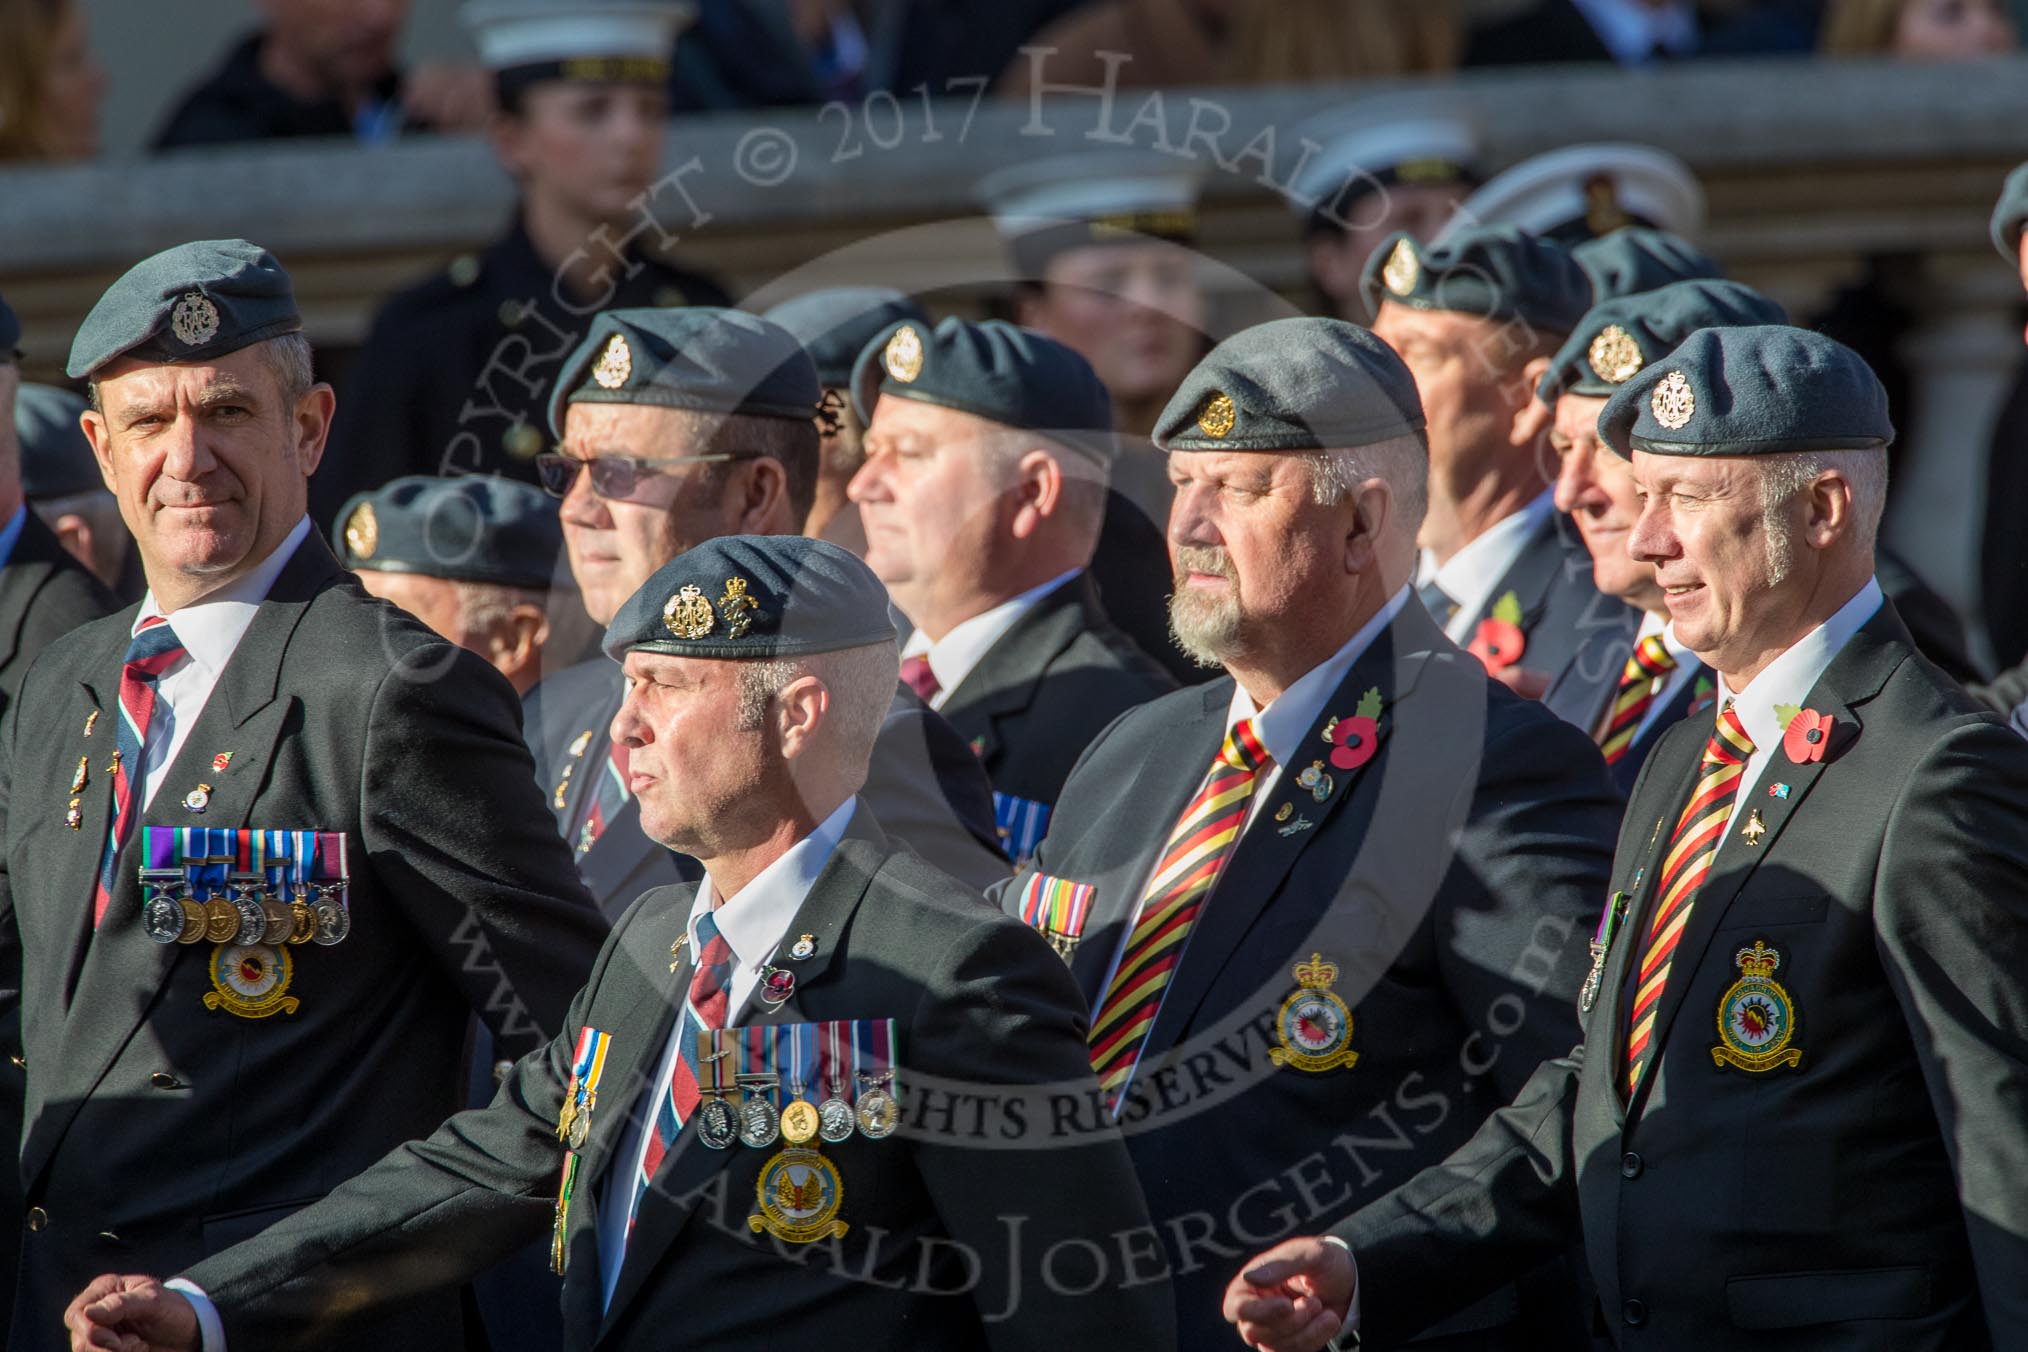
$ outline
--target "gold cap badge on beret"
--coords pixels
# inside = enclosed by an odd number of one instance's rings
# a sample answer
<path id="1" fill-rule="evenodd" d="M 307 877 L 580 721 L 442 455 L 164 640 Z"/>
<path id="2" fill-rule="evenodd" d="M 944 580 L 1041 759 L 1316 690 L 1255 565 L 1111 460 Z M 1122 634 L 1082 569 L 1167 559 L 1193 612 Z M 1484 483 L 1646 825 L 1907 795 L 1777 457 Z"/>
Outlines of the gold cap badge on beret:
<path id="1" fill-rule="evenodd" d="M 220 329 L 220 316 L 215 304 L 200 292 L 193 291 L 185 294 L 176 304 L 171 313 L 171 329 L 177 339 L 189 347 L 198 347 L 212 340 Z"/>
<path id="2" fill-rule="evenodd" d="M 886 370 L 892 378 L 902 383 L 912 383 L 919 375 L 923 365 L 924 347 L 921 337 L 913 325 L 903 324 L 889 339 L 883 351 L 883 362 Z"/>
<path id="3" fill-rule="evenodd" d="M 1398 296 L 1407 296 L 1415 290 L 1421 275 L 1420 262 L 1410 241 L 1404 238 L 1398 241 L 1389 255 L 1382 269 L 1382 278 L 1389 290 Z"/>
<path id="4" fill-rule="evenodd" d="M 1206 435 L 1213 438 L 1223 438 L 1231 432 L 1236 422 L 1236 406 L 1229 396 L 1221 392 L 1215 392 L 1204 405 L 1197 420 L 1198 427 Z"/>
<path id="5" fill-rule="evenodd" d="M 1591 341 L 1587 354 L 1589 363 L 1595 375 L 1604 382 L 1616 385 L 1623 383 L 1639 372 L 1645 361 L 1637 343 L 1624 328 L 1615 324 L 1603 328 Z"/>
<path id="6" fill-rule="evenodd" d="M 1696 406 L 1694 391 L 1681 371 L 1671 371 L 1655 389 L 1651 398 L 1651 410 L 1657 422 L 1669 430 L 1678 430 L 1687 425 L 1694 415 Z"/>
<path id="7" fill-rule="evenodd" d="M 748 593 L 747 579 L 735 577 L 727 580 L 724 593 L 717 602 L 719 616 L 725 624 L 727 636 L 733 639 L 741 638 L 747 633 L 755 619 L 760 617 L 760 606 Z"/>
<path id="8" fill-rule="evenodd" d="M 633 361 L 630 348 L 623 334 L 615 333 L 608 340 L 592 368 L 593 379 L 602 389 L 617 389 L 624 385 L 632 373 Z"/>
<path id="9" fill-rule="evenodd" d="M 378 537 L 377 518 L 371 502 L 361 502 L 351 514 L 344 529 L 344 537 L 349 551 L 358 559 L 370 559 L 376 550 Z"/>
<path id="10" fill-rule="evenodd" d="M 664 624 L 674 636 L 687 640 L 701 639 L 711 633 L 715 623 L 715 616 L 710 603 L 695 585 L 686 585 L 668 600 L 663 610 Z"/>

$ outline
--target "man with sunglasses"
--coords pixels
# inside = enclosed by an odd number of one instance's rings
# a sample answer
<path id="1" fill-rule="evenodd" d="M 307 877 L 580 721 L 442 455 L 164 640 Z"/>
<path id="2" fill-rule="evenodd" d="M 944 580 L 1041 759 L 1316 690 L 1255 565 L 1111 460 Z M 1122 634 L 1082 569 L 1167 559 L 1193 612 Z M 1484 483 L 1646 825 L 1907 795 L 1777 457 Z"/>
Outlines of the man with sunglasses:
<path id="1" fill-rule="evenodd" d="M 796 339 L 775 324 L 739 311 L 695 307 L 612 311 L 600 316 L 565 364 L 549 405 L 549 425 L 564 450 L 537 458 L 544 486 L 559 498 L 566 553 L 587 613 L 602 627 L 654 571 L 699 543 L 730 534 L 798 535 L 815 496 L 819 454 L 815 413 L 822 394 L 816 370 Z M 547 677 L 524 702 L 525 729 L 543 789 L 590 892 L 614 916 L 646 888 L 696 876 L 694 863 L 655 844 L 641 831 L 624 748 L 613 744 L 608 731 L 626 690 L 619 668 L 602 657 Z M 886 831 L 947 872 L 982 890 L 1010 872 L 995 840 L 991 790 L 977 758 L 944 720 L 898 683 L 863 794 Z"/>

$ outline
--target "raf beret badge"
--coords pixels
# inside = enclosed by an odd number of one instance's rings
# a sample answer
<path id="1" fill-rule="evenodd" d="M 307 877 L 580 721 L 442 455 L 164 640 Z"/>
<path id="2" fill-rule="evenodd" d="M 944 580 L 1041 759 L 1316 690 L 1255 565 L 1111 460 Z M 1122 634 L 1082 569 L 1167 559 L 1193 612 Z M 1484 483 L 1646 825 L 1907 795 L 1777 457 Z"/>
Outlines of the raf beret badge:
<path id="1" fill-rule="evenodd" d="M 623 334 L 615 333 L 609 339 L 592 368 L 593 379 L 603 389 L 618 389 L 624 385 L 632 372 L 633 362 L 630 348 Z"/>
<path id="2" fill-rule="evenodd" d="M 923 363 L 924 349 L 921 337 L 913 325 L 904 324 L 891 335 L 883 351 L 883 363 L 889 376 L 902 383 L 911 383 L 919 376 Z"/>
<path id="3" fill-rule="evenodd" d="M 724 593 L 718 600 L 718 614 L 723 619 L 728 637 L 736 640 L 744 636 L 749 630 L 754 619 L 760 618 L 760 606 L 748 593 L 748 580 L 736 577 L 727 580 Z"/>
<path id="4" fill-rule="evenodd" d="M 176 338 L 189 347 L 196 348 L 210 341 L 217 335 L 220 325 L 220 316 L 215 304 L 201 292 L 193 291 L 184 295 L 175 305 L 171 314 L 171 329 Z"/>
<path id="5" fill-rule="evenodd" d="M 1389 290 L 1399 296 L 1407 296 L 1414 291 L 1420 279 L 1421 266 L 1414 249 L 1408 239 L 1398 240 L 1382 268 L 1382 278 Z"/>
<path id="6" fill-rule="evenodd" d="M 714 627 L 715 617 L 711 604 L 695 585 L 684 585 L 666 604 L 663 610 L 664 624 L 673 635 L 686 640 L 700 639 L 708 635 Z"/>
<path id="7" fill-rule="evenodd" d="M 362 502 L 354 509 L 345 526 L 344 537 L 348 548 L 354 556 L 360 559 L 370 559 L 376 550 L 378 539 L 377 517 L 371 502 Z"/>
<path id="8" fill-rule="evenodd" d="M 1601 381 L 1615 385 L 1621 384 L 1639 372 L 1645 361 L 1638 345 L 1629 333 L 1618 324 L 1605 326 L 1593 339 L 1588 347 L 1587 358 L 1594 373 Z"/>
<path id="9" fill-rule="evenodd" d="M 1231 432 L 1236 422 L 1236 406 L 1229 396 L 1221 392 L 1215 392 L 1206 402 L 1198 417 L 1197 425 L 1204 434 L 1213 438 L 1223 438 Z"/>
<path id="10" fill-rule="evenodd" d="M 1669 430 L 1678 430 L 1686 426 L 1694 416 L 1696 405 L 1694 393 L 1685 376 L 1679 371 L 1672 371 L 1656 386 L 1651 399 L 1651 410 L 1657 422 Z"/>

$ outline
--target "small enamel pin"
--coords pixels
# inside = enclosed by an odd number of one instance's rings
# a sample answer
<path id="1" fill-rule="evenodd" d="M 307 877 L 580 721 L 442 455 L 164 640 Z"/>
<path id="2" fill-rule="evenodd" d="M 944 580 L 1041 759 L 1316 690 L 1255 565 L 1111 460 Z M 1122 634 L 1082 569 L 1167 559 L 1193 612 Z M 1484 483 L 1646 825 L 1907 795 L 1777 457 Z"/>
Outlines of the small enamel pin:
<path id="1" fill-rule="evenodd" d="M 686 928 L 671 945 L 669 950 L 672 956 L 672 961 L 669 966 L 669 971 L 673 973 L 677 970 L 681 962 L 681 951 L 689 938 L 689 934 Z"/>
<path id="2" fill-rule="evenodd" d="M 794 973 L 786 969 L 769 966 L 761 970 L 761 981 L 757 993 L 765 1006 L 771 1011 L 777 1009 L 793 995 L 796 983 Z"/>
<path id="3" fill-rule="evenodd" d="M 1275 814 L 1274 820 L 1278 823 L 1287 821 L 1294 814 L 1294 806 L 1292 802 L 1284 802 Z"/>
<path id="4" fill-rule="evenodd" d="M 182 804 L 185 809 L 194 813 L 202 813 L 208 808 L 211 794 L 211 785 L 200 783 L 183 797 Z"/>
<path id="5" fill-rule="evenodd" d="M 65 819 L 65 825 L 74 831 L 80 830 L 82 821 L 80 798 L 74 797 L 70 799 Z"/>
<path id="6" fill-rule="evenodd" d="M 1757 846 L 1761 838 L 1766 832 L 1766 828 L 1761 818 L 1757 808 L 1750 812 L 1748 820 L 1741 833 L 1749 845 Z"/>
<path id="7" fill-rule="evenodd" d="M 84 736 L 89 738 L 92 734 L 95 724 L 100 715 L 98 709 L 88 712 L 84 727 Z"/>
<path id="8" fill-rule="evenodd" d="M 792 960 L 801 961 L 811 958 L 817 951 L 816 937 L 808 932 L 800 935 L 788 952 Z"/>
<path id="9" fill-rule="evenodd" d="M 1284 837 L 1292 836 L 1312 828 L 1315 824 L 1306 817 L 1300 817 L 1278 828 L 1278 834 Z"/>
<path id="10" fill-rule="evenodd" d="M 81 756 L 79 760 L 69 792 L 73 795 L 81 794 L 87 786 L 88 780 L 88 757 Z"/>
<path id="11" fill-rule="evenodd" d="M 1769 787 L 1768 796 L 1781 800 L 1787 800 L 1790 796 L 1792 790 L 1790 785 L 1784 782 L 1776 782 Z"/>
<path id="12" fill-rule="evenodd" d="M 234 753 L 230 751 L 225 751 L 216 754 L 212 759 L 211 766 L 214 772 L 221 773 L 225 771 L 229 765 Z"/>

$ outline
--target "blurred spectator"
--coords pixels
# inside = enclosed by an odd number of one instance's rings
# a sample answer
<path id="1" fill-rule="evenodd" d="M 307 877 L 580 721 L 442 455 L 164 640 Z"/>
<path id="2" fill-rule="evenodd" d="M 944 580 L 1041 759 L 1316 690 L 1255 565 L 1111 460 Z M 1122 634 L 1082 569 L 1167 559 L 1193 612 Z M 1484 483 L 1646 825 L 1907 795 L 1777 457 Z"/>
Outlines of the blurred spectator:
<path id="1" fill-rule="evenodd" d="M 1835 56 L 1891 55 L 1910 60 L 1937 61 L 1968 59 L 2012 52 L 2018 43 L 2013 19 L 1999 0 L 1829 0 L 1824 14 L 1820 44 L 1823 54 Z"/>
<path id="2" fill-rule="evenodd" d="M 84 14 L 78 0 L 0 0 L 0 161 L 65 161 L 93 158 L 99 151 L 99 113 L 107 78 L 90 51 Z"/>
<path id="3" fill-rule="evenodd" d="M 1419 0 L 1410 6 L 1395 0 L 1103 0 L 1080 8 L 1042 31 L 1027 46 L 1054 49 L 1045 55 L 1019 54 L 1006 68 L 997 87 L 1011 97 L 1026 97 L 1039 77 L 1045 84 L 1100 85 L 1107 81 L 1106 55 L 1128 53 L 1115 78 L 1124 87 L 1310 82 L 1448 71 L 1456 66 L 1463 41 L 1456 0 Z"/>
<path id="4" fill-rule="evenodd" d="M 1477 226 L 1512 225 L 1570 247 L 1629 226 L 1652 227 L 1693 241 L 1701 235 L 1706 217 L 1705 195 L 1693 171 L 1673 153 L 1638 143 L 1602 142 L 1559 147 L 1515 164 L 1481 186 L 1464 201 L 1446 232 Z"/>
<path id="5" fill-rule="evenodd" d="M 1042 25 L 1077 6 L 1080 0 L 1002 0 L 987 6 L 972 0 L 702 0 L 696 21 L 677 44 L 671 82 L 672 107 L 680 112 L 856 100 L 878 89 L 908 95 L 925 85 L 930 95 L 967 96 L 1015 58 L 1016 49 Z"/>
<path id="6" fill-rule="evenodd" d="M 375 144 L 407 131 L 477 130 L 490 108 L 484 73 L 475 68 L 438 66 L 405 77 L 396 64 L 409 0 L 256 0 L 267 25 L 240 38 L 216 72 L 192 90 L 176 105 L 153 143 L 158 148 L 297 137 L 344 136 Z"/>
<path id="7" fill-rule="evenodd" d="M 1701 55 L 1737 55 L 1808 51 L 1814 40 L 1819 0 L 1557 0 L 1535 0 L 1520 10 L 1478 25 L 1465 47 L 1465 66 L 1611 61 L 1629 66 Z"/>
<path id="8" fill-rule="evenodd" d="M 118 596 L 137 600 L 142 590 L 128 532 L 120 516 L 115 496 L 105 485 L 94 454 L 78 420 L 87 402 L 72 391 L 46 385 L 22 383 L 17 394 L 14 421 L 21 449 L 22 492 L 28 504 L 66 550 Z"/>

